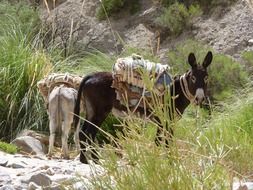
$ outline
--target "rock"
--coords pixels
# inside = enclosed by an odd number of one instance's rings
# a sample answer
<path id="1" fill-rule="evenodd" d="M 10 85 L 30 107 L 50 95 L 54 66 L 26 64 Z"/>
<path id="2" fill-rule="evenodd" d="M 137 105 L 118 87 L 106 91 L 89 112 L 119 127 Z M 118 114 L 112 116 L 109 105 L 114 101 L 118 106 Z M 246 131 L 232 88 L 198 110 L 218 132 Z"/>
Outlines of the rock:
<path id="1" fill-rule="evenodd" d="M 47 174 L 52 176 L 53 175 L 55 174 L 54 170 L 52 168 L 48 168 L 46 171 Z"/>
<path id="2" fill-rule="evenodd" d="M 224 12 L 220 17 L 215 19 L 215 21 L 213 17 L 199 19 L 194 25 L 195 28 L 198 28 L 197 33 L 194 34 L 196 39 L 206 42 L 213 46 L 216 51 L 230 55 L 234 57 L 234 58 L 243 51 L 248 50 L 253 50 L 247 47 L 251 48 L 253 45 L 253 38 L 252 40 L 253 32 L 253 17 L 252 10 L 249 4 L 241 1 L 237 1 L 228 11 Z"/>
<path id="3" fill-rule="evenodd" d="M 236 178 L 235 177 L 233 184 L 232 190 L 253 190 L 253 182 L 247 182 L 241 181 Z"/>
<path id="4" fill-rule="evenodd" d="M 117 18 L 113 17 L 110 17 L 110 22 L 107 20 L 99 21 L 96 17 L 97 10 L 100 6 L 101 1 L 87 0 L 78 1 L 76 0 L 69 0 L 54 9 L 50 13 L 44 11 L 41 18 L 46 27 L 48 25 L 48 30 L 53 32 L 52 25 L 57 28 L 53 36 L 55 36 L 54 41 L 58 44 L 62 44 L 64 49 L 64 44 L 69 45 L 70 35 L 74 50 L 82 51 L 92 49 L 96 49 L 103 52 L 112 54 L 119 53 L 123 48 L 123 44 L 136 46 L 134 47 L 149 48 L 153 42 L 155 34 L 155 31 L 164 31 L 162 27 L 157 25 L 155 19 L 160 13 L 159 6 L 155 4 L 150 0 L 141 1 L 140 11 L 132 16 L 128 11 L 122 10 L 124 13 L 118 15 Z"/>
<path id="5" fill-rule="evenodd" d="M 57 183 L 53 182 L 51 186 L 50 185 L 50 190 L 62 190 L 63 189 L 62 185 L 61 185 Z"/>
<path id="6" fill-rule="evenodd" d="M 130 30 L 125 33 L 126 39 L 126 43 L 130 45 L 131 47 L 135 47 L 143 49 L 149 49 L 153 47 L 153 45 L 152 43 L 155 36 L 154 33 L 147 29 L 143 24 L 140 24 L 136 27 L 134 27 Z"/>
<path id="7" fill-rule="evenodd" d="M 35 183 L 34 182 L 30 182 L 28 186 L 28 190 L 42 190 L 43 188 Z"/>
<path id="8" fill-rule="evenodd" d="M 4 158 L 1 158 L 0 156 L 0 166 L 6 166 L 8 162 L 8 159 Z"/>
<path id="9" fill-rule="evenodd" d="M 248 40 L 248 45 L 253 46 L 253 39 L 249 39 L 251 40 Z"/>
<path id="10" fill-rule="evenodd" d="M 100 22 L 97 19 L 95 15 L 96 13 L 96 8 L 98 7 L 99 1 L 87 0 L 79 1 L 73 0 L 69 0 L 54 9 L 50 13 L 44 11 L 41 17 L 43 23 L 47 26 L 49 31 L 52 30 L 51 26 L 54 25 L 57 29 L 54 35 L 55 37 L 54 39 L 56 43 L 62 44 L 64 49 L 64 45 L 68 45 L 70 38 L 75 49 L 81 51 L 86 50 L 90 48 L 94 48 L 99 50 L 108 52 L 115 51 L 115 45 L 116 39 L 111 30 L 110 25 L 106 21 Z"/>
<path id="11" fill-rule="evenodd" d="M 25 129 L 21 131 L 17 136 L 17 137 L 28 136 L 32 137 L 38 140 L 44 145 L 49 145 L 49 136 L 44 134 L 42 134 L 32 130 Z"/>
<path id="12" fill-rule="evenodd" d="M 1 187 L 0 186 L 0 190 L 15 190 L 15 188 L 11 185 L 5 185 Z"/>
<path id="13" fill-rule="evenodd" d="M 18 162 L 19 163 L 9 162 L 8 161 L 7 167 L 13 168 L 15 169 L 26 168 L 24 167 L 28 164 L 24 163 Z"/>
<path id="14" fill-rule="evenodd" d="M 27 157 L 19 154 L 13 155 L 5 153 L 0 151 L 0 158 L 3 160 L 9 160 L 5 167 L 0 166 L 0 187 L 3 189 L 9 189 L 22 190 L 26 189 L 33 190 L 38 190 L 42 189 L 49 190 L 74 189 L 90 189 L 91 185 L 90 178 L 99 175 L 105 175 L 101 167 L 96 165 L 93 166 L 80 163 L 80 161 L 68 160 L 55 159 L 47 160 L 39 159 L 32 157 Z M 64 188 L 62 185 L 64 182 Z M 16 167 L 21 166 L 23 167 Z"/>
<path id="15" fill-rule="evenodd" d="M 67 1 L 68 0 L 54 0 L 56 1 L 50 0 L 49 1 L 47 0 L 48 1 L 40 0 L 29 0 L 30 5 L 36 8 L 37 7 L 42 7 L 43 9 L 47 9 L 49 11 L 53 9 L 63 3 Z M 46 2 L 46 5 L 45 3 Z"/>
<path id="16" fill-rule="evenodd" d="M 23 152 L 30 154 L 45 155 L 45 149 L 39 140 L 36 139 L 32 137 L 28 136 L 21 136 L 23 137 L 19 137 L 13 140 L 11 143 L 14 144 Z"/>
<path id="17" fill-rule="evenodd" d="M 10 175 L 5 172 L 1 170 L 1 166 L 0 169 L 0 184 L 9 184 L 11 181 L 11 179 Z"/>
<path id="18" fill-rule="evenodd" d="M 46 174 L 42 173 L 38 173 L 33 175 L 32 175 L 29 181 L 29 185 L 31 182 L 34 182 L 36 185 L 46 187 L 50 186 L 52 183 L 52 181 Z"/>

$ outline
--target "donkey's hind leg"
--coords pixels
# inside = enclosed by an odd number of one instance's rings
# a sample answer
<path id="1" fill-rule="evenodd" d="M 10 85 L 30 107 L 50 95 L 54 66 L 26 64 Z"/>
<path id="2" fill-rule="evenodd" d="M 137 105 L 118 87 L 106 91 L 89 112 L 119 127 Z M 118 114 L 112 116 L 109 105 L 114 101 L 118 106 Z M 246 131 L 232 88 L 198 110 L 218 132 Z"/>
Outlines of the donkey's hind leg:
<path id="1" fill-rule="evenodd" d="M 52 156 L 54 147 L 55 138 L 56 132 L 56 128 L 58 127 L 57 125 L 57 121 L 54 120 L 54 118 L 50 118 L 50 122 L 49 124 L 50 130 L 49 145 L 48 155 L 49 157 Z"/>
<path id="2" fill-rule="evenodd" d="M 61 138 L 62 144 L 62 148 L 61 153 L 62 151 L 61 155 L 62 154 L 61 156 L 65 159 L 69 159 L 68 144 L 68 139 L 69 133 L 71 126 L 72 121 L 70 120 L 72 119 L 71 116 L 67 119 L 69 120 L 65 120 L 62 125 L 62 134 Z"/>

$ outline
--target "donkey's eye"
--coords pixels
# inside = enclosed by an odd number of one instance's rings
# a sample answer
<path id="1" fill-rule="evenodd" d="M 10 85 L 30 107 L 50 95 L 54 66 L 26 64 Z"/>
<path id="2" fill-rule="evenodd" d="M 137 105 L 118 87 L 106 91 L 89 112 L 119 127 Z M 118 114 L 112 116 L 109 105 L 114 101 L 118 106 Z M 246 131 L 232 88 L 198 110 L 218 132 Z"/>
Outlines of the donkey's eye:
<path id="1" fill-rule="evenodd" d="M 204 82 L 207 83 L 208 81 L 208 76 L 205 76 L 204 78 Z"/>
<path id="2" fill-rule="evenodd" d="M 196 77 L 195 76 L 191 76 L 191 79 L 194 84 L 196 81 Z"/>

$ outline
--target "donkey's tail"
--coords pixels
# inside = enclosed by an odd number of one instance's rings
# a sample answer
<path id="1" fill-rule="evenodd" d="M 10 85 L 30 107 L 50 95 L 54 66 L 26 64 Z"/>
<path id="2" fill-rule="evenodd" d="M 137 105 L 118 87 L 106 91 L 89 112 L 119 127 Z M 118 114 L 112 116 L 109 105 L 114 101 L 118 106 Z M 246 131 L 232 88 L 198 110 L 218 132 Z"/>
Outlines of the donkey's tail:
<path id="1" fill-rule="evenodd" d="M 79 88 L 76 101 L 75 103 L 74 112 L 73 123 L 74 129 L 76 129 L 78 125 L 79 121 L 80 109 L 81 97 L 85 87 L 86 81 L 90 79 L 90 78 L 89 74 L 88 76 L 84 77 L 81 82 Z"/>

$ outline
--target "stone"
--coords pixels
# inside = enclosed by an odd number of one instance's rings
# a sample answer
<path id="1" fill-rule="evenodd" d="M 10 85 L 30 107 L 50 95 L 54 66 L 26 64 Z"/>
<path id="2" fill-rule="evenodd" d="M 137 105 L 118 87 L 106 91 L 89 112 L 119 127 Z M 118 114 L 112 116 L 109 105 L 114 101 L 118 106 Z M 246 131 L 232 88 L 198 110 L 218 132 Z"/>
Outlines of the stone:
<path id="1" fill-rule="evenodd" d="M 0 184 L 7 184 L 11 182 L 11 178 L 10 175 L 2 171 L 1 172 L 1 167 L 0 170 Z"/>
<path id="2" fill-rule="evenodd" d="M 28 190 L 42 190 L 43 188 L 35 183 L 34 182 L 30 182 L 28 186 Z"/>
<path id="3" fill-rule="evenodd" d="M 52 183 L 52 181 L 46 174 L 42 173 L 38 173 L 33 175 L 32 175 L 29 181 L 29 185 L 32 181 L 33 182 L 37 185 L 45 187 L 50 186 Z"/>
<path id="4" fill-rule="evenodd" d="M 45 145 L 49 145 L 49 136 L 44 134 L 39 133 L 35 131 L 27 129 L 25 129 L 21 131 L 17 136 L 17 137 L 28 136 L 32 137 L 38 140 L 43 144 Z"/>
<path id="5" fill-rule="evenodd" d="M 52 168 L 48 168 L 46 171 L 47 174 L 52 176 L 53 175 L 55 174 L 54 170 Z"/>
<path id="6" fill-rule="evenodd" d="M 253 46 L 253 39 L 249 39 L 251 40 L 248 40 L 248 44 L 251 46 Z"/>
<path id="7" fill-rule="evenodd" d="M 41 142 L 33 137 L 27 136 L 22 136 L 13 140 L 11 143 L 17 146 L 21 151 L 22 152 L 24 152 L 28 154 L 45 155 L 45 151 Z"/>
<path id="8" fill-rule="evenodd" d="M 15 188 L 11 185 L 5 185 L 1 187 L 0 186 L 0 190 L 15 190 Z"/>
<path id="9" fill-rule="evenodd" d="M 0 156 L 0 166 L 4 166 L 5 167 L 7 165 L 8 161 L 9 160 L 5 158 L 1 158 Z"/>
<path id="10" fill-rule="evenodd" d="M 25 166 L 28 164 L 24 163 L 16 162 L 18 163 L 10 162 L 7 164 L 7 168 L 8 167 L 16 169 L 25 168 Z"/>

